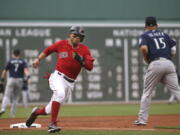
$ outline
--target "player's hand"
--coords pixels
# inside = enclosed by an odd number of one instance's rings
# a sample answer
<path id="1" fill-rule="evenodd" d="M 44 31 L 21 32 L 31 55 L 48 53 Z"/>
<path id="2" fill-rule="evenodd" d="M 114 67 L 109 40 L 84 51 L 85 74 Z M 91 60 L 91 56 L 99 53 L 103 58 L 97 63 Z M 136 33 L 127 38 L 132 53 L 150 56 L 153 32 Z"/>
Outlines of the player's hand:
<path id="1" fill-rule="evenodd" d="M 27 77 L 26 75 L 23 79 L 23 83 L 28 83 L 28 82 L 30 78 L 29 74 Z"/>
<path id="2" fill-rule="evenodd" d="M 85 59 L 76 52 L 73 53 L 73 58 L 79 62 L 80 62 L 81 65 L 83 65 L 84 60 Z"/>
<path id="3" fill-rule="evenodd" d="M 4 83 L 4 79 L 2 78 L 0 78 L 0 84 L 3 84 Z"/>
<path id="4" fill-rule="evenodd" d="M 4 93 L 4 85 L 2 84 L 0 84 L 0 93 Z"/>
<path id="5" fill-rule="evenodd" d="M 34 68 L 38 68 L 40 64 L 40 60 L 37 58 L 33 61 L 32 65 Z"/>

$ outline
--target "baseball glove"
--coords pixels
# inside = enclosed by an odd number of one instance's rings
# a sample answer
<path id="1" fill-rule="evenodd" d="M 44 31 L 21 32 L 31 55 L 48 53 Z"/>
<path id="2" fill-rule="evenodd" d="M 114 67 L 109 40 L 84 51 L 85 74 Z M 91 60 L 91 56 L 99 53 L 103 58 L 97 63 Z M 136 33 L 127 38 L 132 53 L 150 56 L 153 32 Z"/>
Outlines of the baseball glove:
<path id="1" fill-rule="evenodd" d="M 74 59 L 78 61 L 82 66 L 84 61 L 84 58 L 81 56 L 76 52 L 74 52 L 73 56 L 74 54 Z"/>
<path id="2" fill-rule="evenodd" d="M 51 75 L 51 73 L 46 72 L 44 76 L 42 77 L 45 79 L 49 79 Z"/>
<path id="3" fill-rule="evenodd" d="M 4 93 L 4 86 L 1 82 L 0 87 L 0 93 Z"/>

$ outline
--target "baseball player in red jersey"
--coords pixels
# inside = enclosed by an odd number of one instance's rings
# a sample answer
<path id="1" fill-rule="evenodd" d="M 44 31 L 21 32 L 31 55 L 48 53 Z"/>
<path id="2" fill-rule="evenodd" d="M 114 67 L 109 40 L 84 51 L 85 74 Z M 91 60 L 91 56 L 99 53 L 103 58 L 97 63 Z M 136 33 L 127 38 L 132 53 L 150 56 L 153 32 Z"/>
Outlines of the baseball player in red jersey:
<path id="1" fill-rule="evenodd" d="M 27 119 L 26 124 L 27 127 L 30 127 L 33 122 L 34 122 L 38 115 L 44 115 L 51 114 L 51 122 L 48 127 L 48 132 L 52 133 L 54 132 L 58 132 L 62 129 L 61 128 L 57 126 L 57 118 L 61 105 L 68 97 L 70 93 L 73 89 L 75 80 L 83 67 L 88 70 L 91 71 L 93 68 L 93 63 L 94 59 L 91 55 L 89 48 L 81 43 L 84 39 L 85 35 L 83 28 L 79 26 L 72 26 L 70 29 L 69 34 L 69 38 L 66 40 L 62 40 L 55 43 L 50 46 L 43 51 L 33 63 L 33 67 L 36 68 L 40 65 L 40 61 L 49 55 L 54 52 L 56 52 L 58 56 L 55 70 L 51 75 L 49 79 L 49 85 L 53 93 L 52 97 L 50 101 L 44 108 L 40 109 L 37 107 L 33 108 L 32 112 L 29 118 Z"/>

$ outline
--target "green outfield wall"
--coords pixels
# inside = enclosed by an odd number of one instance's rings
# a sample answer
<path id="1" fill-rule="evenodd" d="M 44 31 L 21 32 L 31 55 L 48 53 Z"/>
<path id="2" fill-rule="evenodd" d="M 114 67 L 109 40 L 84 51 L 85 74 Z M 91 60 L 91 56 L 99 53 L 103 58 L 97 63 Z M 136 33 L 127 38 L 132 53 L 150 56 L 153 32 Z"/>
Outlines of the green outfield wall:
<path id="1" fill-rule="evenodd" d="M 12 19 L 19 20 L 56 20 L 60 21 L 67 20 L 142 20 L 146 16 L 152 15 L 157 17 L 161 20 L 171 20 L 175 21 L 180 20 L 180 7 L 179 9 L 180 1 L 178 0 L 122 0 L 28 0 L 30 1 L 24 0 L 0 0 L 0 19 L 3 20 L 14 20 Z"/>

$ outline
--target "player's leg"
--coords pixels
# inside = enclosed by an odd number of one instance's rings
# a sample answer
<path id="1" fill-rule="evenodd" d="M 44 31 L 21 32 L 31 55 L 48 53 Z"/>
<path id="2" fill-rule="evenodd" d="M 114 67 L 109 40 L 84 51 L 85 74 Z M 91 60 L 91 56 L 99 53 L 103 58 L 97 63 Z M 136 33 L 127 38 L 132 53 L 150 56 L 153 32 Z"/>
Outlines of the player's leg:
<path id="1" fill-rule="evenodd" d="M 47 115 L 48 114 L 45 109 L 45 107 L 44 107 L 41 109 L 37 107 L 34 107 L 32 110 L 32 111 L 30 115 L 26 121 L 26 126 L 29 127 L 33 124 L 31 123 L 35 123 L 33 122 L 37 119 L 38 115 Z"/>
<path id="2" fill-rule="evenodd" d="M 171 95 L 168 101 L 168 104 L 172 104 L 175 99 L 175 95 L 171 93 Z"/>
<path id="3" fill-rule="evenodd" d="M 10 102 L 10 96 L 12 91 L 13 91 L 14 87 L 13 83 L 14 84 L 12 80 L 10 79 L 8 79 L 7 84 L 5 90 L 4 96 L 3 96 L 1 108 L 0 115 L 2 115 L 5 111 L 7 106 Z"/>
<path id="4" fill-rule="evenodd" d="M 178 84 L 178 80 L 177 76 L 175 72 L 173 72 L 168 74 L 164 77 L 163 82 L 166 86 L 168 89 L 169 91 L 170 89 L 171 94 L 174 95 L 174 98 L 175 96 L 179 103 L 180 101 L 180 88 Z"/>
<path id="5" fill-rule="evenodd" d="M 51 107 L 51 123 L 57 123 L 57 117 L 60 110 L 61 102 L 62 104 L 65 98 L 65 90 L 67 86 L 66 85 L 65 81 L 62 76 L 58 75 L 56 72 L 52 74 L 52 78 L 51 76 L 49 81 L 50 83 L 50 87 L 53 92 L 53 95 L 51 100 L 51 104 L 49 104 Z M 47 106 L 47 110 L 48 112 L 48 108 Z"/>
<path id="6" fill-rule="evenodd" d="M 20 97 L 22 86 L 22 79 L 16 79 L 15 82 L 15 86 L 12 92 L 12 100 L 10 113 L 11 117 L 15 117 L 16 113 L 16 107 L 18 103 Z"/>
<path id="7" fill-rule="evenodd" d="M 41 109 L 35 108 L 32 112 L 29 118 L 27 119 L 26 124 L 28 126 L 29 126 L 34 122 L 38 115 L 42 115 L 51 114 L 51 126 L 49 126 L 54 128 L 50 130 L 54 130 L 54 129 L 59 132 L 60 128 L 56 127 L 57 123 L 57 119 L 58 113 L 60 109 L 61 101 L 63 101 L 65 96 L 65 93 L 64 88 L 65 90 L 62 80 L 62 78 L 58 75 L 54 73 L 52 74 L 51 75 L 49 79 L 49 83 L 50 87 L 53 92 L 53 94 L 50 102 L 45 107 Z"/>
<path id="8" fill-rule="evenodd" d="M 68 97 L 70 92 L 69 91 L 70 89 L 71 91 L 74 85 L 74 83 L 71 83 L 66 80 L 65 80 L 63 76 L 55 72 L 51 78 L 50 76 L 50 81 L 49 79 L 51 89 L 53 90 L 53 94 L 51 102 L 53 103 L 48 105 L 51 105 L 51 123 L 48 128 L 49 128 L 48 131 L 51 132 L 55 132 L 60 131 L 60 128 L 57 127 L 57 120 L 58 114 L 60 110 L 61 105 Z M 48 109 L 48 106 L 45 108 Z"/>
<path id="9" fill-rule="evenodd" d="M 73 84 L 71 83 L 70 82 L 70 87 L 67 88 L 65 94 L 66 94 L 65 97 L 65 101 L 67 101 L 69 103 L 73 100 L 71 99 L 72 97 L 71 98 L 73 89 L 74 87 L 74 82 Z"/>
<path id="10" fill-rule="evenodd" d="M 21 91 L 22 96 L 22 100 L 24 108 L 27 108 L 28 106 L 28 84 L 27 83 L 23 83 L 22 92 Z"/>
<path id="11" fill-rule="evenodd" d="M 24 108 L 27 108 L 28 106 L 28 90 L 22 90 L 22 100 Z"/>
<path id="12" fill-rule="evenodd" d="M 13 119 L 14 118 L 16 114 L 16 106 L 18 101 L 17 100 L 16 94 L 15 91 L 12 91 L 11 96 L 11 102 L 10 115 Z"/>
<path id="13" fill-rule="evenodd" d="M 161 65 L 156 62 L 149 65 L 149 66 L 145 75 L 144 82 L 144 86 L 143 93 L 141 99 L 140 105 L 139 116 L 138 118 L 139 124 L 137 122 L 137 125 L 145 125 L 147 122 L 149 114 L 149 109 L 151 101 L 152 95 L 153 90 L 155 90 L 157 85 L 160 81 L 163 75 L 163 68 L 161 68 Z"/>
<path id="14" fill-rule="evenodd" d="M 50 101 L 44 108 L 40 109 L 37 110 L 37 114 L 40 115 L 44 115 L 44 113 L 47 114 L 51 114 L 52 110 L 52 104 L 55 99 L 56 95 L 59 95 L 54 91 L 52 92 L 54 92 Z M 62 99 L 60 105 L 62 103 L 69 97 L 70 93 L 71 92 L 68 92 L 73 90 L 71 89 L 66 88 L 67 89 L 64 88 L 62 89 L 65 89 L 65 97 Z M 62 94 L 58 93 L 61 95 L 64 95 L 64 92 L 63 94 L 61 93 Z"/>

